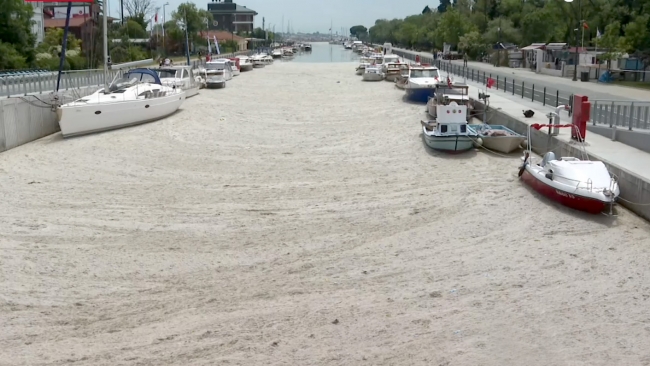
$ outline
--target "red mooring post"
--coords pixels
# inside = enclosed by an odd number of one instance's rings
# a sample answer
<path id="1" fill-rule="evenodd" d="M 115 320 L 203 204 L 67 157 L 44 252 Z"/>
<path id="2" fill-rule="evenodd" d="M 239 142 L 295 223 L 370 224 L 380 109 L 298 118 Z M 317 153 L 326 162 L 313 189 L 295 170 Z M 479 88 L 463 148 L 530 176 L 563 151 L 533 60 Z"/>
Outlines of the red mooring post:
<path id="1" fill-rule="evenodd" d="M 575 127 L 571 131 L 571 139 L 581 142 L 585 140 L 586 136 L 587 128 L 587 124 L 590 117 L 590 103 L 587 96 L 578 95 L 574 95 L 573 99 L 572 123 Z"/>

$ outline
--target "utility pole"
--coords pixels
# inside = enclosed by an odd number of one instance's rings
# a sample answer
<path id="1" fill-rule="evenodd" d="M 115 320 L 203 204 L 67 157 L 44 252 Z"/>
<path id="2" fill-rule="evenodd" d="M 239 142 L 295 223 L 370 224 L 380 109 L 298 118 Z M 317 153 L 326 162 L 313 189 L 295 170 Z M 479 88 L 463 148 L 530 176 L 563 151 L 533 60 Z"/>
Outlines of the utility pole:
<path id="1" fill-rule="evenodd" d="M 121 14 L 121 25 L 125 24 L 124 23 L 124 5 L 123 0 L 120 0 Z M 107 0 L 103 0 L 105 1 Z"/>

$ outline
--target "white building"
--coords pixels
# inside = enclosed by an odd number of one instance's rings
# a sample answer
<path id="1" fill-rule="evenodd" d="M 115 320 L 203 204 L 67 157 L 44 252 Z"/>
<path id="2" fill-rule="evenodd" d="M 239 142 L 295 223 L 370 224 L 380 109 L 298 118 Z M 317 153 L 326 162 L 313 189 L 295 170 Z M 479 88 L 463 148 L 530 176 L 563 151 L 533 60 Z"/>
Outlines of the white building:
<path id="1" fill-rule="evenodd" d="M 44 25 L 43 6 L 43 2 L 29 2 L 33 8 L 32 23 L 32 31 L 36 36 L 36 44 L 43 42 L 44 36 Z"/>

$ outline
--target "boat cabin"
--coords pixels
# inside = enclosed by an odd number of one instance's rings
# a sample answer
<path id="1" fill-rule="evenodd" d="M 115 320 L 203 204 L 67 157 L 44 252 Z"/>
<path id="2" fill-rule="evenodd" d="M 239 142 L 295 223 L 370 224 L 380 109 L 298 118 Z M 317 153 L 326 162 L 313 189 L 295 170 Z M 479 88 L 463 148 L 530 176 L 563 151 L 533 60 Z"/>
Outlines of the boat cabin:
<path id="1" fill-rule="evenodd" d="M 437 112 L 437 116 L 435 120 L 426 122 L 422 122 L 427 130 L 436 132 L 436 135 L 450 135 L 467 134 L 468 128 L 466 117 L 467 115 L 467 106 L 458 104 L 452 101 L 449 105 L 436 105 Z"/>
<path id="2" fill-rule="evenodd" d="M 452 82 L 451 87 L 448 83 L 442 82 L 436 86 L 436 102 L 439 104 L 449 104 L 452 100 L 461 105 L 467 105 L 469 102 L 469 87 L 466 83 Z"/>
<path id="3" fill-rule="evenodd" d="M 429 67 L 418 66 L 414 67 L 409 67 L 409 79 L 424 78 L 433 78 L 440 81 L 440 77 L 439 70 L 435 67 Z"/>
<path id="4" fill-rule="evenodd" d="M 383 55 L 384 63 L 400 63 L 400 58 L 398 55 L 392 54 Z"/>
<path id="5" fill-rule="evenodd" d="M 181 82 L 186 79 L 190 80 L 194 80 L 194 74 L 191 66 L 174 66 L 170 67 L 166 67 L 151 69 L 156 72 L 160 78 L 162 82 Z"/>
<path id="6" fill-rule="evenodd" d="M 400 74 L 400 70 L 403 68 L 401 67 L 405 64 L 395 63 L 386 63 L 385 66 L 386 72 L 390 74 Z"/>

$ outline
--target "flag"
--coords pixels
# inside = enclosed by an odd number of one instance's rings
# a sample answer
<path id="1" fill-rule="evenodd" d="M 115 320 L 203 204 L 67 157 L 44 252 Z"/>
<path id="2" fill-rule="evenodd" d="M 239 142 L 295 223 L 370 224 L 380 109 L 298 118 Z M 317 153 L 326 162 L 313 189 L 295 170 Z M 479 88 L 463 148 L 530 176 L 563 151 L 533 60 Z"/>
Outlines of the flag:
<path id="1" fill-rule="evenodd" d="M 589 29 L 589 27 L 587 23 L 588 22 L 583 22 L 583 28 L 585 29 Z"/>
<path id="2" fill-rule="evenodd" d="M 156 11 L 155 16 L 155 22 L 157 25 L 158 21 L 158 14 Z"/>
<path id="3" fill-rule="evenodd" d="M 602 36 L 602 35 L 597 27 L 597 32 L 596 36 L 597 38 L 601 38 Z"/>
<path id="4" fill-rule="evenodd" d="M 220 54 L 220 50 L 219 45 L 216 38 L 216 35 L 213 36 L 213 37 L 215 45 L 215 51 L 218 56 Z"/>
<path id="5" fill-rule="evenodd" d="M 487 81 L 487 85 L 486 83 L 487 88 L 492 88 L 494 86 L 495 82 L 495 80 L 491 78 L 488 78 Z"/>
<path id="6" fill-rule="evenodd" d="M 212 52 L 212 50 L 210 40 L 208 35 L 207 39 L 208 47 L 208 53 L 211 54 Z"/>

